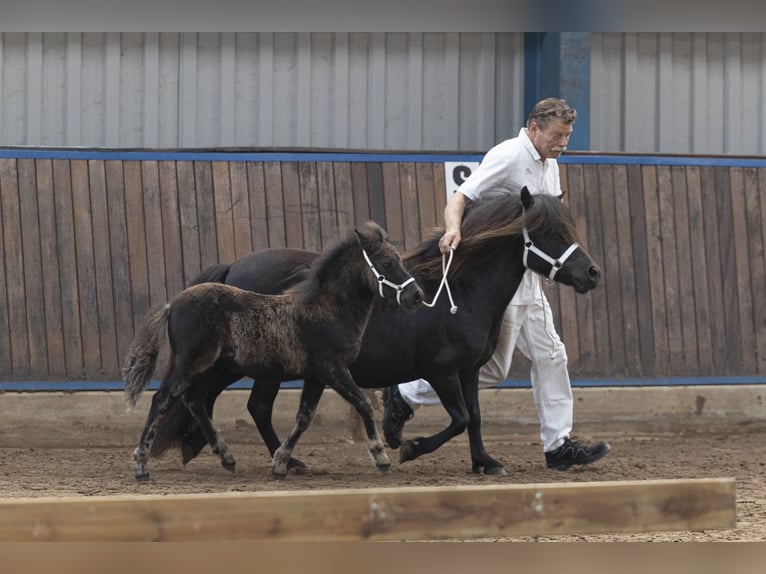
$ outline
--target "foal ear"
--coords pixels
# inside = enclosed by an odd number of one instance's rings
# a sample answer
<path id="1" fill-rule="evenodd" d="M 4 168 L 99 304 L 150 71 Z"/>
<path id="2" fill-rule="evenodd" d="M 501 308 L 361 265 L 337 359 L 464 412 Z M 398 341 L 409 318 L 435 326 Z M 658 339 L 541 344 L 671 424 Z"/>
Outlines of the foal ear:
<path id="1" fill-rule="evenodd" d="M 354 230 L 360 242 L 364 243 L 367 242 L 374 242 L 381 243 L 385 241 L 387 237 L 386 231 L 375 222 L 370 220 Z"/>
<path id="2" fill-rule="evenodd" d="M 526 186 L 521 189 L 521 201 L 524 209 L 528 209 L 534 204 L 534 200 L 532 195 Z"/>

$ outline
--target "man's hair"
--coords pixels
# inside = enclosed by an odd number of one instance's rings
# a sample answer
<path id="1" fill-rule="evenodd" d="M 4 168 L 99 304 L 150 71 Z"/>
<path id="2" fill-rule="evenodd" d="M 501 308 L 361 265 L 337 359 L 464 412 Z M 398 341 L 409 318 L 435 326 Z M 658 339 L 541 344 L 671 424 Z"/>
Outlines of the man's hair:
<path id="1" fill-rule="evenodd" d="M 534 106 L 529 115 L 527 121 L 527 127 L 530 127 L 533 121 L 538 125 L 541 130 L 545 130 L 552 119 L 557 119 L 566 124 L 570 124 L 574 122 L 577 114 L 576 110 L 568 105 L 565 100 L 556 98 L 547 98 L 540 101 Z"/>

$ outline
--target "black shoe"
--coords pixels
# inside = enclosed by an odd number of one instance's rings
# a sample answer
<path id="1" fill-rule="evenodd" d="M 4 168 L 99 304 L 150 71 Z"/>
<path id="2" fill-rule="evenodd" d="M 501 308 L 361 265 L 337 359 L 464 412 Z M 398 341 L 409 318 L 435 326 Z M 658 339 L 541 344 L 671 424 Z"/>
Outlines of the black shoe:
<path id="1" fill-rule="evenodd" d="M 395 449 L 401 445 L 403 428 L 406 422 L 414 416 L 413 410 L 403 398 L 400 393 L 397 386 L 393 386 L 384 388 L 383 393 L 384 404 L 383 427 L 383 431 L 385 439 L 389 447 Z"/>
<path id="2" fill-rule="evenodd" d="M 567 469 L 574 465 L 585 464 L 589 464 L 600 459 L 610 452 L 611 448 L 609 444 L 604 442 L 598 442 L 590 444 L 580 441 L 573 437 L 571 440 L 568 436 L 562 445 L 553 451 L 545 452 L 546 463 L 548 468 L 562 471 Z"/>

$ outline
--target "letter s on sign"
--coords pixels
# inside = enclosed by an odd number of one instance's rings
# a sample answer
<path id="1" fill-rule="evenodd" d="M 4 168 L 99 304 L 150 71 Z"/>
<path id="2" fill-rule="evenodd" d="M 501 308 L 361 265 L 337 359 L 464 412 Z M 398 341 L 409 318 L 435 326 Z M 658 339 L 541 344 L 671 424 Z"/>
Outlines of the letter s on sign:
<path id="1" fill-rule="evenodd" d="M 444 171 L 446 199 L 448 200 L 458 188 L 471 174 L 479 165 L 479 161 L 464 161 L 460 162 L 444 162 L 445 173 Z"/>

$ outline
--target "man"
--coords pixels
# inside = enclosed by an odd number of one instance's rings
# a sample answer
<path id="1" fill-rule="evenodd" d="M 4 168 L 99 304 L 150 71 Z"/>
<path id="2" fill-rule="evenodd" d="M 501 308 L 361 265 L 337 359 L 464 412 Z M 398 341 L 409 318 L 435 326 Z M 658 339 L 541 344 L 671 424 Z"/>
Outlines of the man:
<path id="1" fill-rule="evenodd" d="M 565 470 L 574 465 L 592 463 L 610 452 L 610 444 L 602 442 L 588 443 L 570 437 L 573 417 L 573 401 L 568 371 L 566 350 L 555 329 L 551 309 L 541 287 L 540 276 L 528 270 L 504 315 L 497 347 L 492 357 L 481 369 L 479 379 L 480 387 L 492 386 L 504 381 L 510 368 L 513 351 L 516 346 L 532 361 L 531 378 L 534 399 L 541 425 L 540 433 L 547 466 L 552 469 Z M 451 197 L 445 208 L 445 232 L 439 243 L 442 253 L 449 253 L 450 249 L 459 249 L 462 217 L 468 202 L 478 200 L 486 191 L 518 193 L 525 184 L 533 194 L 562 195 L 557 159 L 566 149 L 576 116 L 576 111 L 559 98 L 547 98 L 537 103 L 529 114 L 526 127 L 521 129 L 517 137 L 503 141 L 488 151 L 479 166 Z M 383 427 L 386 440 L 392 449 L 401 445 L 402 428 L 418 406 L 440 404 L 437 395 L 425 380 L 419 379 L 386 389 Z"/>

